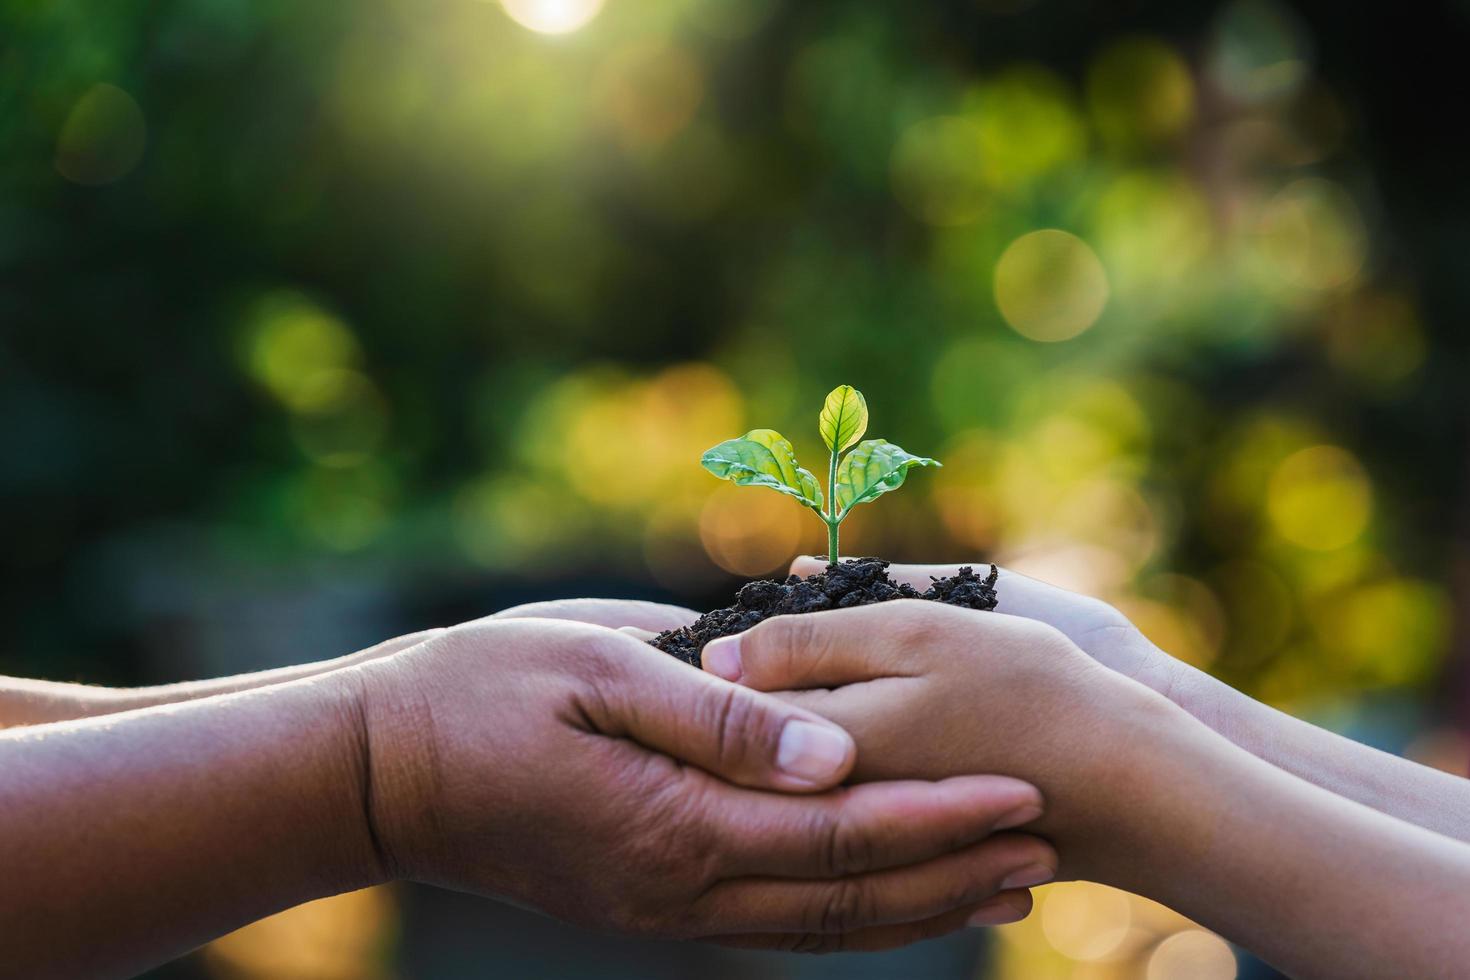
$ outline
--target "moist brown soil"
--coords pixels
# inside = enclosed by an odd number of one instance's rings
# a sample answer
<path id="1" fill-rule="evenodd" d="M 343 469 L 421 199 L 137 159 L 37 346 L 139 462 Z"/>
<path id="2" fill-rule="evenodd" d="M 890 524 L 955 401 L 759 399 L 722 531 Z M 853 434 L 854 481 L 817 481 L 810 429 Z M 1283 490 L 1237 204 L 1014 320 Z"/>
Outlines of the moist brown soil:
<path id="1" fill-rule="evenodd" d="M 793 575 L 784 581 L 766 580 L 751 581 L 740 589 L 733 605 L 704 614 L 690 626 L 663 632 L 650 642 L 659 649 L 697 667 L 701 666 L 701 654 L 705 644 L 716 638 L 741 632 L 770 617 L 867 605 L 906 598 L 936 601 L 982 611 L 994 610 L 997 602 L 996 584 L 998 572 L 994 564 L 983 579 L 970 567 L 962 567 L 955 576 L 933 578 L 931 586 L 922 593 L 907 584 L 896 583 L 887 575 L 888 562 L 875 558 L 861 558 L 826 567 L 825 571 L 804 579 Z"/>

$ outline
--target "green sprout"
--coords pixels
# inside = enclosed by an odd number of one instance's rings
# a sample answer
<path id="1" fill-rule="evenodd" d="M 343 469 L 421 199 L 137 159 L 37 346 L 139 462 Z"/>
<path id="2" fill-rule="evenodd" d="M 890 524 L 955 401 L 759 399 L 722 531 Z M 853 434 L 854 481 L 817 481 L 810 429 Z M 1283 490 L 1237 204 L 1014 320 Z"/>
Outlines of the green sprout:
<path id="1" fill-rule="evenodd" d="M 819 417 L 819 431 L 830 452 L 826 498 L 814 474 L 798 465 L 791 442 L 773 429 L 757 429 L 712 447 L 702 455 L 701 464 L 714 475 L 740 485 L 763 486 L 793 497 L 816 512 L 828 528 L 829 563 L 838 563 L 840 526 L 854 508 L 902 485 L 909 469 L 918 466 L 941 466 L 935 459 L 915 456 L 881 438 L 859 442 L 868 425 L 868 409 L 862 393 L 845 384 L 833 390 L 827 397 Z"/>

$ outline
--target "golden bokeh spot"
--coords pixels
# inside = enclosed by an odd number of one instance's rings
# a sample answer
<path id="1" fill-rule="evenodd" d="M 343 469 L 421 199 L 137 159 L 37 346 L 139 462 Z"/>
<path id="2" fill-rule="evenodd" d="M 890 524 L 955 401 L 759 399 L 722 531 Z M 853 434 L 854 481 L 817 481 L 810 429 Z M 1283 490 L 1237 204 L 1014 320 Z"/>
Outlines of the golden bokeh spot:
<path id="1" fill-rule="evenodd" d="M 1172 935 L 1159 944 L 1149 958 L 1146 970 L 1146 980 L 1236 980 L 1238 967 L 1234 954 L 1227 942 L 1212 933 L 1199 929 L 1188 929 Z"/>
<path id="2" fill-rule="evenodd" d="M 995 268 L 994 289 L 996 303 L 1008 324 L 1024 337 L 1041 342 L 1056 342 L 1073 338 L 1093 325 L 1103 310 L 1110 291 L 1104 268 L 1090 247 L 1078 237 L 1056 229 L 1043 229 L 1019 237 L 1005 250 Z"/>
<path id="3" fill-rule="evenodd" d="M 1444 652 L 1448 640 L 1450 624 L 1450 604 L 1442 588 L 1412 579 L 1388 579 L 1350 588 L 1325 597 L 1315 604 L 1312 621 L 1330 658 L 1351 667 L 1356 681 L 1369 685 L 1397 686 L 1421 682 L 1431 676 L 1435 665 Z"/>
<path id="4" fill-rule="evenodd" d="M 647 41 L 628 45 L 615 52 L 604 65 L 595 89 L 622 142 L 630 149 L 662 146 L 691 121 L 704 96 L 704 77 L 699 65 L 685 50 L 665 43 Z"/>
<path id="5" fill-rule="evenodd" d="M 1064 165 L 1081 159 L 1086 154 L 1086 132 L 1067 86 L 1057 75 L 1039 66 L 1024 66 L 1011 69 L 979 87 L 967 100 L 966 115 L 975 121 L 979 155 L 977 162 L 983 181 L 1000 190 L 1014 190 Z"/>
<path id="6" fill-rule="evenodd" d="M 1239 552 L 1244 542 L 1257 536 L 1268 485 L 1275 468 L 1288 456 L 1321 440 L 1321 433 L 1312 425 L 1295 417 L 1273 414 L 1265 414 L 1240 421 L 1223 441 L 1225 449 L 1217 453 L 1216 469 L 1211 477 L 1205 499 L 1203 530 L 1227 552 Z"/>
<path id="7" fill-rule="evenodd" d="M 991 191 L 982 169 L 984 133 L 975 119 L 967 116 L 951 115 L 923 120 L 909 127 L 901 137 L 893 153 L 890 166 L 893 189 L 897 200 L 915 217 L 929 224 L 947 226 L 969 224 L 985 214 L 990 203 Z"/>
<path id="8" fill-rule="evenodd" d="M 1218 650 L 1219 636 L 1211 633 L 1211 624 L 1202 621 L 1190 609 L 1149 598 L 1123 596 L 1115 600 L 1116 607 L 1135 624 L 1141 633 L 1155 645 L 1177 659 L 1196 667 L 1206 668 L 1213 662 Z"/>
<path id="9" fill-rule="evenodd" d="M 1120 891 L 1092 883 L 1075 882 L 1051 885 L 1046 891 L 1039 911 L 1044 938 L 1054 949 L 1073 960 L 1088 961 L 1106 960 L 1118 953 L 1127 938 L 1132 918 L 1132 911 L 1128 897 Z"/>
<path id="10" fill-rule="evenodd" d="M 1087 77 L 1087 101 L 1095 126 L 1106 144 L 1117 150 L 1131 151 L 1171 140 L 1180 135 L 1192 120 L 1194 109 L 1194 83 L 1189 69 L 1181 56 L 1167 43 L 1153 37 L 1136 37 L 1117 41 L 1103 50 L 1090 66 Z"/>
<path id="11" fill-rule="evenodd" d="M 1355 457 L 1341 448 L 1328 445 L 1316 445 L 1294 452 L 1276 467 L 1267 486 L 1266 507 L 1273 528 L 1281 538 L 1300 547 L 1317 551 L 1335 550 L 1354 542 L 1366 528 L 1372 512 L 1372 489 L 1367 475 Z"/>
<path id="12" fill-rule="evenodd" d="M 714 562 L 730 573 L 750 577 L 764 575 L 785 567 L 798 552 L 804 525 L 809 521 L 814 529 L 819 526 L 811 513 L 787 496 L 722 484 L 711 493 L 699 519 L 700 538 L 707 553 Z"/>
<path id="13" fill-rule="evenodd" d="M 594 369 L 565 379 L 553 386 L 534 404 L 521 440 L 528 454 L 543 455 L 575 491 L 590 503 L 614 509 L 644 510 L 653 508 L 674 489 L 710 479 L 697 465 L 691 465 L 705 449 L 741 430 L 742 400 L 725 373 L 703 362 L 672 366 L 648 380 L 634 380 L 613 372 Z"/>
<path id="14" fill-rule="evenodd" d="M 69 181 L 88 186 L 104 185 L 120 179 L 132 171 L 142 158 L 146 142 L 146 126 L 142 110 L 129 94 L 116 86 L 104 83 L 93 86 L 80 97 L 68 114 L 58 134 L 54 163 L 58 172 Z"/>
<path id="15" fill-rule="evenodd" d="M 1007 543 L 996 559 L 1003 567 L 1074 592 L 1090 595 L 1111 595 L 1116 593 L 1131 576 L 1133 569 L 1128 561 L 1106 548 L 1053 535 Z"/>
<path id="16" fill-rule="evenodd" d="M 397 921 L 396 903 L 387 887 L 376 887 L 313 901 L 262 919 L 218 939 L 204 948 L 202 956 L 210 972 L 223 980 L 388 980 L 389 975 L 382 964 Z"/>
<path id="17" fill-rule="evenodd" d="M 1254 227 L 1260 275 L 1269 284 L 1288 289 L 1323 291 L 1340 288 L 1353 282 L 1364 264 L 1367 248 L 1367 232 L 1355 202 L 1343 187 L 1321 178 L 1302 178 L 1281 189 L 1263 208 Z"/>
<path id="18" fill-rule="evenodd" d="M 587 25 L 601 10 L 604 0 L 501 0 L 501 4 L 509 16 L 518 23 L 534 32 L 555 35 L 573 32 Z"/>
<path id="19" fill-rule="evenodd" d="M 356 339 L 343 321 L 300 293 L 279 290 L 261 297 L 248 312 L 245 323 L 247 368 L 254 379 L 295 412 L 317 412 L 325 410 L 349 388 L 344 371 L 358 366 L 362 355 Z"/>

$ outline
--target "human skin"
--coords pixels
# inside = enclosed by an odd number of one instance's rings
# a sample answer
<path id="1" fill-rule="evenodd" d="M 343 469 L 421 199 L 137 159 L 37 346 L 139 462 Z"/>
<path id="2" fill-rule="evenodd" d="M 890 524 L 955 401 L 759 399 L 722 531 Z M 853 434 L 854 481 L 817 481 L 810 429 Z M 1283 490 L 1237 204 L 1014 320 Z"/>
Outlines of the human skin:
<path id="1" fill-rule="evenodd" d="M 1470 936 L 1463 928 L 1470 904 L 1470 846 L 1335 795 L 1258 758 L 1226 739 L 1156 692 L 1097 663 L 1054 627 L 1027 618 L 974 612 L 913 599 L 872 606 L 767 620 L 746 633 L 713 641 L 704 649 L 704 669 L 758 690 L 773 691 L 841 723 L 858 741 L 856 779 L 937 778 L 978 771 L 1007 773 L 1038 786 L 1048 801 L 1047 817 L 1035 826 L 1058 846 L 1063 876 L 1099 881 L 1158 900 L 1252 950 L 1293 977 L 1459 977 L 1470 958 Z"/>
<path id="2" fill-rule="evenodd" d="M 1193 666 L 1181 662 L 1149 641 L 1122 612 L 1106 603 L 1001 568 L 997 586 L 998 612 L 1033 619 L 1054 626 L 1096 661 L 1160 693 L 1222 736 L 1254 755 L 1317 786 L 1387 814 L 1470 843 L 1470 781 L 1369 747 L 1291 716 L 1255 700 Z M 926 565 L 892 565 L 888 570 L 893 579 L 923 588 L 935 577 L 955 574 L 960 566 Z M 825 567 L 825 560 L 801 557 L 792 565 L 792 574 L 809 575 Z"/>
<path id="3" fill-rule="evenodd" d="M 888 948 L 975 924 L 1015 920 L 1030 908 L 1025 886 L 1057 866 L 1054 850 L 1036 837 L 1004 830 L 1036 819 L 1043 801 L 1033 786 L 1000 776 L 894 781 L 840 789 L 854 762 L 852 740 L 833 724 L 794 706 L 700 673 L 615 630 L 580 623 L 516 618 L 456 626 L 389 655 L 262 687 L 71 721 L 19 727 L 0 733 L 0 926 L 7 972 L 30 978 L 130 976 L 256 918 L 314 898 L 389 880 L 415 880 L 516 901 L 582 925 L 646 936 L 704 939 L 741 946 L 808 950 Z"/>
<path id="4" fill-rule="evenodd" d="M 0 729 L 12 726 L 39 724 L 103 715 L 243 691 L 314 676 L 388 656 L 437 635 L 442 629 L 427 629 L 387 640 L 366 649 L 331 659 L 225 677 L 133 688 L 121 688 L 0 676 Z M 679 606 L 635 600 L 584 599 L 555 600 L 517 605 L 483 619 L 541 618 L 581 622 L 613 628 L 628 627 L 655 633 L 691 623 L 698 614 Z"/>

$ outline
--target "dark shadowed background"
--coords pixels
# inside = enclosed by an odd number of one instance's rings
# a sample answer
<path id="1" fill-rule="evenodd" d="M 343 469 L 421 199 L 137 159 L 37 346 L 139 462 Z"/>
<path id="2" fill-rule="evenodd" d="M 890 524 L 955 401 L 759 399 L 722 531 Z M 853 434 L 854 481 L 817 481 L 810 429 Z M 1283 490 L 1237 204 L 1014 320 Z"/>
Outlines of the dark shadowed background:
<path id="1" fill-rule="evenodd" d="M 696 465 L 701 449 L 758 425 L 780 428 L 813 466 L 821 395 L 845 381 L 867 393 L 872 433 L 944 461 L 844 526 L 847 551 L 924 561 L 991 558 L 1120 604 L 1160 645 L 1266 700 L 1385 747 L 1464 773 L 1467 645 L 1465 324 L 1470 305 L 1464 52 L 1470 4 L 1191 3 L 964 0 L 853 3 L 763 0 L 173 0 L 0 2 L 0 624 L 0 672 L 114 684 L 153 683 L 316 659 L 535 598 L 581 593 L 723 605 L 735 585 L 823 546 L 823 528 L 788 499 L 718 484 Z M 169 978 L 778 977 L 1224 978 L 1268 975 L 1209 934 L 1152 904 L 1087 884 L 1044 888 L 1028 922 L 887 957 L 814 961 L 599 939 L 481 900 L 406 888 L 359 892 L 273 917 L 161 972 Z"/>

